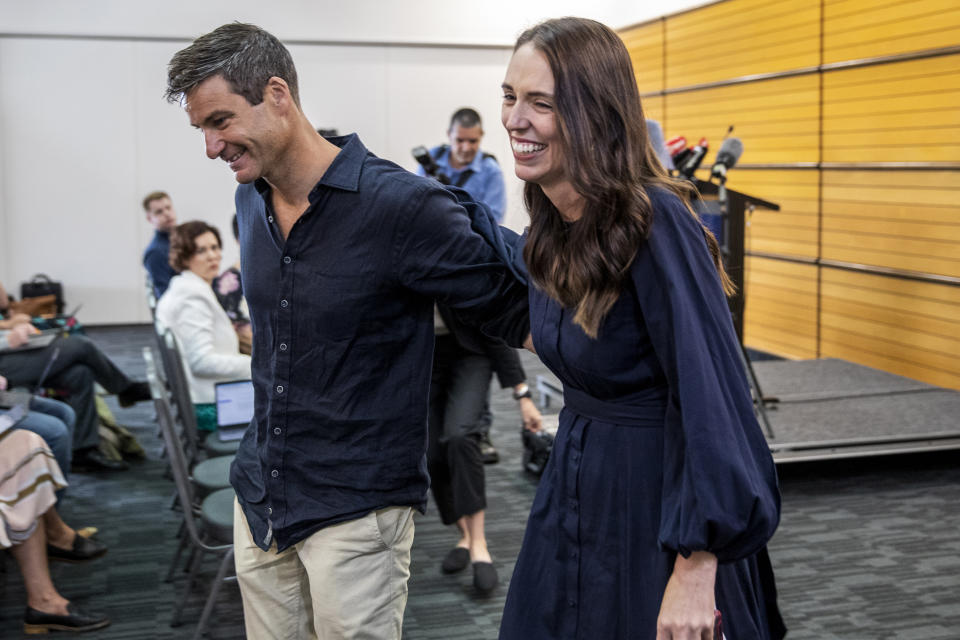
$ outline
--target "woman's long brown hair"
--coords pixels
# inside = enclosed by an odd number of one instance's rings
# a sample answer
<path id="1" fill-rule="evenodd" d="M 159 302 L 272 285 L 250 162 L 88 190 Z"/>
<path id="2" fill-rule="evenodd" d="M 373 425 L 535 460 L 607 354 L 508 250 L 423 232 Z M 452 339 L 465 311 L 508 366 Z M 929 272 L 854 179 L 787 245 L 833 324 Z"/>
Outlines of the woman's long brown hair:
<path id="1" fill-rule="evenodd" d="M 630 58 L 622 40 L 606 26 L 591 20 L 570 17 L 545 21 L 524 32 L 517 41 L 514 51 L 529 42 L 546 57 L 554 76 L 554 105 L 567 176 L 585 203 L 580 221 L 568 225 L 538 184 L 526 183 L 523 196 L 532 221 L 523 254 L 532 280 L 552 298 L 575 311 L 574 322 L 595 339 L 603 319 L 619 297 L 630 266 L 652 223 L 653 210 L 647 189 L 657 185 L 679 196 L 695 217 L 689 203 L 694 190 L 689 183 L 670 179 L 648 141 L 645 120 Z M 724 272 L 716 239 L 706 230 L 708 245 L 727 293 L 732 292 L 732 285 Z"/>

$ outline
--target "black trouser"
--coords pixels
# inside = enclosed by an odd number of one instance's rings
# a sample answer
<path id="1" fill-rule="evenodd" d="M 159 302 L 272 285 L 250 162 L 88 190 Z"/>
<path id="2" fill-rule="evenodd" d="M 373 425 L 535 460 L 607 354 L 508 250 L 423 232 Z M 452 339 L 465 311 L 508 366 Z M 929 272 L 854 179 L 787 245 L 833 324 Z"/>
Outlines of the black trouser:
<path id="1" fill-rule="evenodd" d="M 90 340 L 82 336 L 57 337 L 48 347 L 0 354 L 0 374 L 6 376 L 11 386 L 24 386 L 32 389 L 39 381 L 55 348 L 60 350 L 43 382 L 44 386 L 64 391 L 68 395 L 65 400 L 73 409 L 76 414 L 76 423 L 73 440 L 73 450 L 82 450 L 98 446 L 99 438 L 94 383 L 98 383 L 110 393 L 118 393 L 131 385 L 132 381 Z"/>
<path id="2" fill-rule="evenodd" d="M 486 508 L 484 468 L 478 441 L 490 422 L 487 402 L 492 372 L 489 358 L 465 351 L 450 334 L 436 337 L 430 394 L 428 456 L 428 466 L 431 477 L 431 487 L 443 524 L 452 524 L 464 516 L 473 514 Z"/>

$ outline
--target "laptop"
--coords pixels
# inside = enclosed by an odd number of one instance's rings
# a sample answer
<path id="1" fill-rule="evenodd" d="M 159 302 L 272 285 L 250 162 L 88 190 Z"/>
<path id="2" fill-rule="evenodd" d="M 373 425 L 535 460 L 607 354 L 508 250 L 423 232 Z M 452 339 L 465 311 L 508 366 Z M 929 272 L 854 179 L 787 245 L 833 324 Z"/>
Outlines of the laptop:
<path id="1" fill-rule="evenodd" d="M 252 380 L 240 380 L 236 381 L 220 382 L 215 384 L 215 399 L 217 414 L 218 437 L 222 441 L 238 440 L 242 437 L 254 414 L 254 390 Z"/>
<path id="2" fill-rule="evenodd" d="M 0 353 L 4 353 L 17 352 L 48 347 L 62 331 L 58 329 L 51 329 L 45 330 L 37 334 L 33 334 L 28 337 L 27 343 L 18 347 L 10 347 L 6 341 L 0 342 Z"/>

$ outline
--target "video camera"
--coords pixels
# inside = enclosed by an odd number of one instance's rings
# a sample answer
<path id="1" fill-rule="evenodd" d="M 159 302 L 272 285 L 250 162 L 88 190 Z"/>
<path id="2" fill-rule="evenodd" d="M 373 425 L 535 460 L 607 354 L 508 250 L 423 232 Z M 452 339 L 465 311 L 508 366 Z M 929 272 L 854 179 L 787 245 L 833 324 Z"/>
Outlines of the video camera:
<path id="1" fill-rule="evenodd" d="M 426 147 L 422 146 L 418 146 L 412 149 L 412 155 L 423 168 L 427 176 L 431 177 L 437 180 L 442 184 L 447 185 L 451 184 L 449 177 L 440 171 L 440 167 L 438 166 Z"/>

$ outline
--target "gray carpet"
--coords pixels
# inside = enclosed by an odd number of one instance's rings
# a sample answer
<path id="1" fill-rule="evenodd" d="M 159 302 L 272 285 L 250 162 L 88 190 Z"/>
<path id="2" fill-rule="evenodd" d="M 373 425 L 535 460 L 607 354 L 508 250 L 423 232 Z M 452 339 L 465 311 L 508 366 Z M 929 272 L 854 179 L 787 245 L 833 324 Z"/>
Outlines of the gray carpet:
<path id="1" fill-rule="evenodd" d="M 960 638 L 960 455 L 946 454 L 794 465 L 781 469 L 784 520 L 770 547 L 791 640 L 903 638 L 943 640 Z M 172 586 L 161 581 L 174 550 L 177 519 L 168 508 L 172 485 L 164 476 L 152 410 L 148 404 L 122 411 L 109 399 L 118 419 L 129 426 L 148 450 L 149 458 L 123 474 L 74 476 L 60 512 L 74 526 L 97 525 L 111 552 L 89 565 L 54 565 L 51 572 L 60 591 L 84 606 L 106 612 L 113 621 L 112 627 L 82 637 L 108 639 L 189 638 L 203 602 L 198 598 L 187 607 L 184 626 L 172 630 L 168 624 L 173 601 L 184 584 L 180 577 Z M 473 594 L 468 573 L 446 577 L 439 572 L 440 560 L 456 539 L 455 531 L 441 526 L 434 509 L 417 519 L 409 597 L 403 633 L 406 639 L 495 639 L 509 577 L 519 546 L 536 483 L 520 470 L 519 417 L 508 392 L 494 392 L 493 409 L 496 417 L 493 434 L 503 461 L 487 468 L 489 543 L 504 583 L 488 599 Z M 143 376 L 140 347 L 150 343 L 149 327 L 94 329 L 89 333 L 126 371 Z M 25 597 L 14 562 L 5 559 L 6 574 L 0 574 L 0 638 L 18 638 Z M 227 585 L 218 603 L 209 638 L 242 638 L 242 614 L 237 585 Z M 546 371 L 530 354 L 522 354 L 529 378 Z"/>

